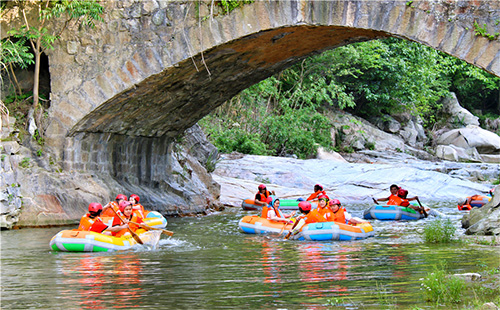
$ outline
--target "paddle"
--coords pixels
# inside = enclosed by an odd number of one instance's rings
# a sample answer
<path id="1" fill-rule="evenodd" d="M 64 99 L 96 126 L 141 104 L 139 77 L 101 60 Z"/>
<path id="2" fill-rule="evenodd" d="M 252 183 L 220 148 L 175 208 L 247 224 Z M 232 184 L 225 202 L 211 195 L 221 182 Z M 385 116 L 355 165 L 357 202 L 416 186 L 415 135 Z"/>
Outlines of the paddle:
<path id="1" fill-rule="evenodd" d="M 416 199 L 421 208 L 425 218 L 429 217 L 428 216 L 427 212 L 426 212 L 424 207 L 422 205 L 418 198 L 418 196 Z"/>
<path id="2" fill-rule="evenodd" d="M 140 244 L 144 244 L 143 242 L 137 234 L 130 229 L 130 227 L 127 227 L 127 228 L 136 242 Z M 111 208 L 113 211 L 115 213 L 122 223 L 125 223 L 124 219 L 118 214 L 114 208 Z"/>
<path id="3" fill-rule="evenodd" d="M 149 226 L 149 225 L 143 223 L 141 224 L 136 223 L 131 221 L 130 223 L 143 227 L 148 230 L 158 230 L 163 231 L 161 232 L 167 235 L 172 236 L 173 236 L 174 232 L 167 230 L 159 228 Z"/>
<path id="4" fill-rule="evenodd" d="M 378 202 L 375 198 L 371 197 L 373 199 L 374 203 L 378 205 Z"/>

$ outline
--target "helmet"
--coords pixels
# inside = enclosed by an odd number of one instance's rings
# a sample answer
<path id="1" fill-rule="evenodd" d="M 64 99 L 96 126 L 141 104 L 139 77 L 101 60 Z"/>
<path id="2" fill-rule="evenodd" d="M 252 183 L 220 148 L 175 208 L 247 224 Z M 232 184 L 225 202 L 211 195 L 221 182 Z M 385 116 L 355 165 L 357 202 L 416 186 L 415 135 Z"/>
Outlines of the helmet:
<path id="1" fill-rule="evenodd" d="M 121 199 L 127 200 L 127 198 L 124 194 L 121 194 L 117 195 L 115 200 L 117 201 Z"/>
<path id="2" fill-rule="evenodd" d="M 339 205 L 340 207 L 341 203 L 338 199 L 331 199 L 333 200 L 329 201 L 329 205 L 331 206 L 335 205 Z"/>
<path id="3" fill-rule="evenodd" d="M 266 186 L 264 184 L 260 184 L 258 187 L 259 190 L 266 189 Z"/>
<path id="4" fill-rule="evenodd" d="M 321 195 L 317 198 L 320 200 L 323 199 L 327 201 L 329 200 L 329 197 L 326 195 Z"/>
<path id="5" fill-rule="evenodd" d="M 134 194 L 130 195 L 130 198 L 134 198 L 137 204 L 140 200 L 140 197 L 138 195 Z"/>
<path id="6" fill-rule="evenodd" d="M 303 201 L 299 203 L 298 206 L 301 211 L 310 211 L 311 209 L 311 205 L 310 203 L 306 201 Z"/>
<path id="7" fill-rule="evenodd" d="M 90 203 L 88 208 L 89 212 L 96 212 L 96 213 L 100 211 L 102 211 L 103 208 L 101 204 L 97 203 Z"/>
<path id="8" fill-rule="evenodd" d="M 123 201 L 119 204 L 119 208 L 122 213 L 123 213 L 126 207 L 131 205 L 131 203 L 127 201 Z"/>
<path id="9" fill-rule="evenodd" d="M 322 191 L 323 190 L 323 186 L 319 184 L 315 184 L 314 187 L 315 192 L 317 189 L 318 189 Z"/>
<path id="10" fill-rule="evenodd" d="M 407 194 L 408 196 L 408 191 L 404 189 L 400 188 L 398 191 L 398 196 L 402 198 L 406 198 Z"/>

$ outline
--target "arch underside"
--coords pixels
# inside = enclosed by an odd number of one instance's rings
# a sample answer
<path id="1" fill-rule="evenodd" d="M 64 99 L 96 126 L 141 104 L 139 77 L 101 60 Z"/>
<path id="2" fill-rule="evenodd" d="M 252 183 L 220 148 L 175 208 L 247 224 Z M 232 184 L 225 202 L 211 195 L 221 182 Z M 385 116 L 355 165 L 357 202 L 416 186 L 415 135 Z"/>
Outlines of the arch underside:
<path id="1" fill-rule="evenodd" d="M 179 63 L 145 79 L 141 82 L 109 99 L 91 112 L 74 126 L 69 135 L 74 135 L 79 132 L 108 133 L 148 137 L 175 137 L 194 124 L 214 109 L 246 88 L 283 70 L 295 63 L 316 53 L 353 43 L 392 36 L 390 34 L 380 31 L 334 26 L 293 26 L 259 32 L 218 46 Z"/>

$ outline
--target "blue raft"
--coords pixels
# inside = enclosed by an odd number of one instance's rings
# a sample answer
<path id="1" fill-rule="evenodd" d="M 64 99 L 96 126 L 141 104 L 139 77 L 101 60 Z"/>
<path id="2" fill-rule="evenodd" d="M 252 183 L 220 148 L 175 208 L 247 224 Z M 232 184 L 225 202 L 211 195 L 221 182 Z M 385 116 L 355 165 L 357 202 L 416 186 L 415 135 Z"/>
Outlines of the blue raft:
<path id="1" fill-rule="evenodd" d="M 425 217 L 423 215 L 411 208 L 393 205 L 376 205 L 364 211 L 363 215 L 364 219 L 392 220 L 418 220 Z"/>

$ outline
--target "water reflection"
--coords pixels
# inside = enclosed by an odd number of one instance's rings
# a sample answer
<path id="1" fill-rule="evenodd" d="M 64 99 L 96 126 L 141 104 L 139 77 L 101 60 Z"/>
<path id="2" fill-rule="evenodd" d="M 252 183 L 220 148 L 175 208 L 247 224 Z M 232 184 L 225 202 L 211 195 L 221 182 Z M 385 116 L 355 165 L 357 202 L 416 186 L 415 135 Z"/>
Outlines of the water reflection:
<path id="1" fill-rule="evenodd" d="M 57 266 L 56 271 L 61 274 L 62 287 L 72 288 L 60 292 L 61 297 L 73 300 L 83 309 L 106 309 L 110 308 L 110 300 L 112 300 L 112 304 L 111 308 L 125 308 L 140 307 L 141 301 L 140 301 L 144 294 L 141 284 L 141 275 L 143 271 L 142 263 L 137 253 L 117 254 L 110 253 L 105 255 L 91 253 L 87 254 L 83 254 L 79 257 L 75 256 L 68 260 L 69 255 L 64 255 L 56 261 Z"/>

